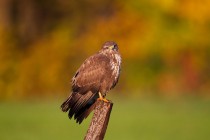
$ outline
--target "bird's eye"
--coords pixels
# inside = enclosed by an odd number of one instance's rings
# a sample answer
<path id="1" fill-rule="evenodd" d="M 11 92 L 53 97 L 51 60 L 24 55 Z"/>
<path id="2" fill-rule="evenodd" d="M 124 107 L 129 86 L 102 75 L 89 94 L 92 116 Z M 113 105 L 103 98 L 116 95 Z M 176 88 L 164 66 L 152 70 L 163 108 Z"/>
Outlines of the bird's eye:
<path id="1" fill-rule="evenodd" d="M 119 49 L 118 48 L 117 44 L 115 44 L 114 47 L 115 50 Z"/>

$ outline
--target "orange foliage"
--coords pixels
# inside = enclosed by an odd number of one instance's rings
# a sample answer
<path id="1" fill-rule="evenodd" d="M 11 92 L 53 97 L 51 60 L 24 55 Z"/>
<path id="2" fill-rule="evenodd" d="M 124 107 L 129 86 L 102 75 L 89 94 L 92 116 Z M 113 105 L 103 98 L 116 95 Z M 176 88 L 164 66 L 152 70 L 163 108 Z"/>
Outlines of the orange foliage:
<path id="1" fill-rule="evenodd" d="M 149 1 L 145 0 L 141 1 L 120 1 L 116 0 L 111 2 L 107 1 L 98 2 L 98 1 L 69 2 L 60 0 L 53 0 L 51 6 L 51 1 L 47 1 L 40 3 L 32 0 L 28 9 L 32 8 L 32 12 L 27 14 L 23 11 L 8 17 L 9 13 L 0 12 L 2 16 L 0 26 L 0 94 L 0 99 L 11 98 L 20 98 L 33 95 L 54 95 L 61 92 L 65 94 L 70 91 L 70 80 L 76 70 L 83 61 L 87 57 L 99 50 L 102 44 L 108 40 L 113 40 L 118 43 L 123 60 L 123 66 L 121 79 L 117 90 L 127 91 L 137 93 L 140 91 L 157 93 L 171 95 L 171 93 L 179 95 L 183 93 L 195 92 L 198 94 L 208 94 L 210 89 L 209 61 L 210 49 L 210 30 L 209 26 L 210 16 L 210 1 L 206 0 L 201 1 L 193 0 L 159 0 Z M 9 8 L 14 8 L 11 3 L 4 3 Z M 40 7 L 37 12 L 35 7 Z M 11 23 L 15 20 L 15 24 Z"/>

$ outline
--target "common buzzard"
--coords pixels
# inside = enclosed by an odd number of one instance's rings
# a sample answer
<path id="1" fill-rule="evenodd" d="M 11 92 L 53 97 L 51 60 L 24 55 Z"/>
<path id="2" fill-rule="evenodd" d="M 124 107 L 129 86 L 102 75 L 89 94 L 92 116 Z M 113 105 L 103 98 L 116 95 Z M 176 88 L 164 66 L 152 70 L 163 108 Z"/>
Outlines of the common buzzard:
<path id="1" fill-rule="evenodd" d="M 118 46 L 115 42 L 111 41 L 109 41 L 104 43 L 100 51 L 86 59 L 84 62 L 77 71 L 73 78 L 72 79 L 72 92 L 65 102 L 61 105 L 61 108 L 63 112 L 65 112 L 69 111 L 68 115 L 70 119 L 74 116 L 75 121 L 80 124 L 90 113 L 94 108 L 93 104 L 95 103 L 98 98 L 102 100 L 107 101 L 105 97 L 108 91 L 115 87 L 118 81 L 120 73 L 121 65 L 121 57 L 118 51 Z"/>

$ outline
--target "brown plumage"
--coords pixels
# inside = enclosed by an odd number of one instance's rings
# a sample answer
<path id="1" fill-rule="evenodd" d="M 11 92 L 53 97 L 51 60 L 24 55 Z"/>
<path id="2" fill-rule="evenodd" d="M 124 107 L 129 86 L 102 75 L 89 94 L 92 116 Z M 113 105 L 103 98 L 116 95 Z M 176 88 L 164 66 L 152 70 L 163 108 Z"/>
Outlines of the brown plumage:
<path id="1" fill-rule="evenodd" d="M 99 92 L 101 93 L 103 97 L 105 97 L 107 92 L 111 89 L 114 88 L 118 81 L 121 67 L 121 57 L 118 51 L 118 47 L 116 43 L 112 41 L 108 41 L 103 45 L 101 50 L 97 53 L 91 56 L 85 60 L 85 61 L 77 71 L 73 78 L 72 79 L 72 93 L 67 99 L 61 106 L 62 111 L 66 112 L 69 111 L 68 115 L 70 119 L 74 116 L 74 120 L 75 119 L 77 123 L 81 123 L 91 112 L 94 108 L 94 102 L 95 104 L 97 98 L 99 98 Z"/>

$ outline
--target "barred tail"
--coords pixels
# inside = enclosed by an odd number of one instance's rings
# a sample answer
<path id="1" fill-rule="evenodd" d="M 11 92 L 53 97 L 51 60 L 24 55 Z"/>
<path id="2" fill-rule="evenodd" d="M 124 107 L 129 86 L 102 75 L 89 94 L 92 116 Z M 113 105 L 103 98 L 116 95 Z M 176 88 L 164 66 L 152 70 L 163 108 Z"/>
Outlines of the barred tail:
<path id="1" fill-rule="evenodd" d="M 63 104 L 61 105 L 61 109 L 63 112 L 67 112 L 70 108 L 70 101 L 72 97 L 71 94 L 64 103 L 63 101 Z"/>
<path id="2" fill-rule="evenodd" d="M 88 116 L 93 110 L 95 106 L 96 99 L 98 98 L 98 94 L 93 93 L 90 91 L 84 94 L 80 94 L 80 93 L 73 92 L 61 106 L 62 111 L 64 112 L 68 112 L 68 115 L 70 119 L 74 116 L 74 118 L 76 121 L 76 122 L 80 124 L 84 119 L 88 117 Z"/>

